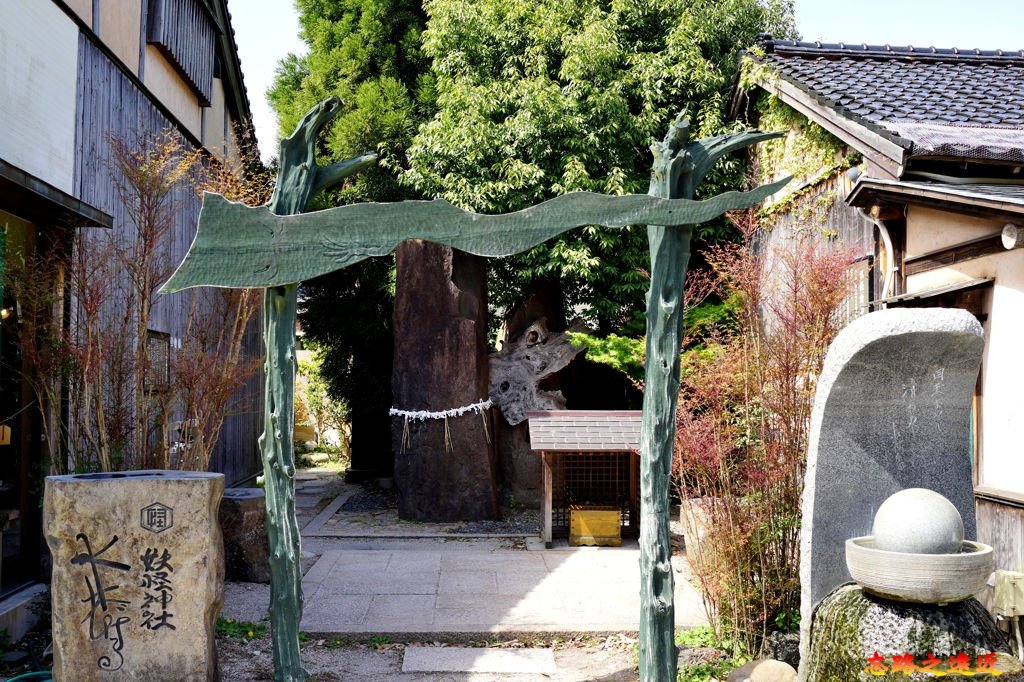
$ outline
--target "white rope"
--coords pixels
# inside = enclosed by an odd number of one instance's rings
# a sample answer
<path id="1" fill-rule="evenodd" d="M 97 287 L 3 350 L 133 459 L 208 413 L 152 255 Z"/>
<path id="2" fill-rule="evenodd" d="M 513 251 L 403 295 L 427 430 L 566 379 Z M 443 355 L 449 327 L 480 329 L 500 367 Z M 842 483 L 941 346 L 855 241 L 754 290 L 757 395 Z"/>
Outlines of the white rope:
<path id="1" fill-rule="evenodd" d="M 389 410 L 390 416 L 396 416 L 403 417 L 407 420 L 420 421 L 442 419 L 461 416 L 467 413 L 481 413 L 493 406 L 491 399 L 487 399 L 476 403 L 443 411 L 436 412 L 428 411 L 412 411 L 400 410 L 394 407 Z"/>

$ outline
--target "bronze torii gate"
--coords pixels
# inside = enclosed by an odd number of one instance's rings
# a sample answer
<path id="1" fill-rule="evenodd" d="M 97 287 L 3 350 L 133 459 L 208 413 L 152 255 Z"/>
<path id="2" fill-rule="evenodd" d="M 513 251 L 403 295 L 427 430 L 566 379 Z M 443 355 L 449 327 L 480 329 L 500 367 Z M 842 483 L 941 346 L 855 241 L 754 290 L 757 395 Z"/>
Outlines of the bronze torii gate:
<path id="1" fill-rule="evenodd" d="M 662 142 L 651 145 L 654 159 L 649 195 L 611 196 L 579 192 L 561 196 L 515 213 L 489 216 L 462 211 L 443 200 L 356 204 L 298 216 L 312 195 L 375 163 L 376 154 L 365 154 L 328 167 L 317 167 L 314 158 L 315 141 L 323 126 L 339 112 L 342 103 L 334 96 L 311 109 L 280 147 L 280 170 L 270 204 L 255 209 L 206 194 L 196 237 L 181 265 L 162 289 L 166 294 L 197 286 L 264 288 L 264 328 L 266 352 L 265 431 L 260 441 L 264 469 L 272 581 L 270 615 L 276 682 L 301 682 L 308 676 L 301 665 L 298 634 L 302 611 L 300 538 L 294 511 L 293 406 L 295 355 L 295 322 L 299 282 L 393 250 L 404 239 L 426 239 L 482 256 L 506 256 L 525 251 L 576 226 L 647 224 L 651 258 L 651 282 L 647 306 L 647 357 L 641 440 L 641 584 L 640 669 L 643 682 L 675 682 L 674 610 L 669 527 L 669 482 L 674 441 L 682 323 L 682 289 L 688 261 L 692 226 L 732 210 L 752 207 L 782 187 L 789 178 L 745 192 L 728 192 L 704 201 L 693 201 L 694 189 L 720 156 L 777 135 L 753 130 L 686 143 L 690 125 L 681 113 Z"/>

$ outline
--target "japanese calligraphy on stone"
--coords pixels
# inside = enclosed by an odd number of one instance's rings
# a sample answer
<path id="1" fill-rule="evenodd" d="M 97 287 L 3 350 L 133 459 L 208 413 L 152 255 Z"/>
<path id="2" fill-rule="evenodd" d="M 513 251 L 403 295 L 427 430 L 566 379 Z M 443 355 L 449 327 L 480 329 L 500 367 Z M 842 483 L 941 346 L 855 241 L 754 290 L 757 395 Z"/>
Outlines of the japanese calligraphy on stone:
<path id="1" fill-rule="evenodd" d="M 96 661 L 98 667 L 105 671 L 121 670 L 125 662 L 125 635 L 129 626 L 151 631 L 176 630 L 172 605 L 174 599 L 173 558 L 168 548 L 148 547 L 132 564 L 120 560 L 118 549 L 119 536 L 115 535 L 97 550 L 87 534 L 80 533 L 75 537 L 83 550 L 71 558 L 71 565 L 80 568 L 84 595 L 82 599 L 84 616 L 81 623 L 87 627 L 89 641 L 103 643 L 104 650 Z M 141 601 L 135 604 L 125 598 L 126 588 L 131 582 L 142 588 Z"/>

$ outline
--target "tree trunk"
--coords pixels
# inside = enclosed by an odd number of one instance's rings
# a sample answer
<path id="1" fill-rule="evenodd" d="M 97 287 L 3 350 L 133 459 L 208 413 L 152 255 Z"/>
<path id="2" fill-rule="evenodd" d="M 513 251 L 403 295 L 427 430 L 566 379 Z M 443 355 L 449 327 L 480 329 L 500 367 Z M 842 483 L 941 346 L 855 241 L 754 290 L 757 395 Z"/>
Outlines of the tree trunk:
<path id="1" fill-rule="evenodd" d="M 397 410 L 441 412 L 478 403 L 488 397 L 488 366 L 486 312 L 486 277 L 483 259 L 445 246 L 417 240 L 403 242 L 396 251 L 397 278 L 393 328 L 395 341 L 392 390 Z M 496 467 L 489 410 L 440 419 L 413 420 L 398 416 L 392 418 L 392 437 L 395 454 L 395 485 L 399 493 L 399 513 L 402 518 L 427 521 L 447 521 L 493 519 L 498 515 Z"/>

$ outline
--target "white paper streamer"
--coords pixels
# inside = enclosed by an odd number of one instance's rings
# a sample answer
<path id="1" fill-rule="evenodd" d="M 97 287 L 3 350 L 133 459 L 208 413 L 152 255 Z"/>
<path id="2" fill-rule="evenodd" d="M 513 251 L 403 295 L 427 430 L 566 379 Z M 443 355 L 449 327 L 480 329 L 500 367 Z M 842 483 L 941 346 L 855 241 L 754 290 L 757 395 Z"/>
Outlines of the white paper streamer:
<path id="1" fill-rule="evenodd" d="M 481 413 L 485 410 L 493 406 L 491 399 L 487 399 L 476 403 L 443 411 L 436 412 L 428 411 L 412 411 L 400 410 L 394 407 L 389 410 L 390 416 L 397 416 L 405 418 L 406 420 L 423 421 L 430 419 L 434 420 L 460 416 L 467 413 Z"/>

